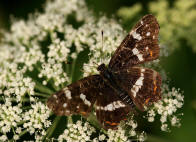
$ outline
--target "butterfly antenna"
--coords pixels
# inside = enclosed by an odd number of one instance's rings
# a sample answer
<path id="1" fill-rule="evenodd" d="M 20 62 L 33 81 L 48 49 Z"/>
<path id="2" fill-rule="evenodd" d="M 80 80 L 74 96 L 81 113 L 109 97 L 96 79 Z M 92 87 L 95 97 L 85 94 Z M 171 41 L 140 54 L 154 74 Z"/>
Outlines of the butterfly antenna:
<path id="1" fill-rule="evenodd" d="M 104 43 L 104 39 L 103 38 L 104 34 L 103 30 L 101 30 L 102 42 L 102 52 L 103 50 L 104 46 L 103 48 Z M 102 59 L 101 57 L 101 61 L 102 63 Z"/>
<path id="2" fill-rule="evenodd" d="M 98 66 L 100 66 L 95 62 L 93 61 L 94 64 Z"/>
<path id="3" fill-rule="evenodd" d="M 103 30 L 101 30 L 102 42 L 102 50 L 103 48 L 103 33 L 104 35 Z"/>

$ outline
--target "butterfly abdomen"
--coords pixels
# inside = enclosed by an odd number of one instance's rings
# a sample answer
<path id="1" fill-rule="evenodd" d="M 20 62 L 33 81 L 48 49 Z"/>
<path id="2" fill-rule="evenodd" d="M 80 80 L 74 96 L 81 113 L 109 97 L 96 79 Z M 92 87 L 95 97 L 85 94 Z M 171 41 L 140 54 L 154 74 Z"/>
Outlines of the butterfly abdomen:
<path id="1" fill-rule="evenodd" d="M 117 85 L 117 84 L 114 78 L 112 72 L 104 65 L 106 64 L 102 64 L 98 67 L 98 71 L 100 71 L 100 75 L 102 76 L 105 83 L 109 86 L 114 89 L 114 90 L 118 96 L 116 97 L 118 97 L 125 103 L 129 105 L 131 105 L 131 107 L 133 107 L 133 103 L 130 96 L 129 96 L 127 92 Z"/>

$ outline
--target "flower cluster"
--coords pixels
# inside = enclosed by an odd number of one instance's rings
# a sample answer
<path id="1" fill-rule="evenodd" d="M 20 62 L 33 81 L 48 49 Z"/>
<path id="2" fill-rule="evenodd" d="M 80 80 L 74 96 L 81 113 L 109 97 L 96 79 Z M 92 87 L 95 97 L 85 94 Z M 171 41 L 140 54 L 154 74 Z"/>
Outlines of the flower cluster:
<path id="1" fill-rule="evenodd" d="M 15 140 L 28 141 L 43 141 L 49 139 L 57 140 L 61 141 L 65 140 L 70 141 L 107 141 L 112 142 L 133 140 L 144 141 L 147 135 L 137 127 L 139 124 L 136 118 L 132 116 L 122 125 L 116 130 L 110 130 L 106 131 L 100 128 L 95 125 L 96 129 L 92 126 L 94 123 L 78 121 L 75 123 L 69 123 L 62 134 L 54 137 L 53 132 L 56 127 L 59 120 L 54 118 L 56 116 L 50 116 L 51 111 L 48 108 L 45 103 L 48 97 L 53 93 L 64 87 L 75 79 L 76 80 L 82 77 L 97 73 L 96 66 L 102 63 L 107 64 L 116 49 L 124 37 L 126 33 L 118 23 L 113 19 L 109 19 L 103 15 L 100 19 L 94 17 L 85 4 L 84 0 L 72 0 L 68 1 L 64 0 L 51 0 L 46 3 L 44 12 L 31 15 L 27 21 L 21 20 L 15 20 L 11 27 L 10 32 L 4 32 L 4 36 L 0 45 L 0 136 L 0 141 L 11 141 Z M 161 125 L 162 130 L 166 130 L 168 125 L 168 119 L 172 126 L 178 126 L 180 119 L 175 115 L 178 108 L 181 108 L 183 104 L 183 97 L 180 92 L 175 89 L 170 90 L 166 87 L 166 83 L 163 84 L 162 100 L 146 110 L 147 118 L 150 122 L 154 121 L 156 115 L 160 115 Z M 165 76 L 164 72 L 159 66 L 159 61 L 157 60 L 152 63 L 145 66 L 157 69 Z"/>
<path id="2" fill-rule="evenodd" d="M 112 141 L 116 142 L 119 141 L 124 142 L 128 141 L 128 137 L 126 136 L 125 135 L 125 130 L 123 130 L 123 129 L 119 127 L 117 131 L 116 131 L 109 129 L 108 132 L 108 138 L 109 136 L 108 142 L 114 142 Z"/>
<path id="3" fill-rule="evenodd" d="M 41 140 L 41 136 L 45 135 L 45 128 L 49 127 L 51 122 L 48 120 L 50 112 L 48 108 L 43 104 L 40 102 L 31 105 L 32 108 L 27 111 L 25 111 L 23 106 L 20 102 L 16 105 L 14 105 L 14 104 L 10 98 L 5 98 L 5 102 L 4 104 L 0 104 L 0 114 L 1 112 L 0 121 L 0 135 L 1 133 L 0 140 L 3 141 L 7 141 L 8 139 L 17 140 L 22 136 L 27 133 L 31 135 L 35 135 L 35 137 L 37 141 Z"/>
<path id="4" fill-rule="evenodd" d="M 42 102 L 36 102 L 38 103 L 34 104 L 31 105 L 32 109 L 30 109 L 24 113 L 23 120 L 25 123 L 24 122 L 23 126 L 31 135 L 34 134 L 37 141 L 42 140 L 42 137 L 40 136 L 44 136 L 46 133 L 46 132 L 44 128 L 48 128 L 51 124 L 52 123 L 48 120 L 50 113 L 50 111 L 47 106 L 41 103 Z"/>
<path id="5" fill-rule="evenodd" d="M 0 121 L 1 119 L 0 123 L 1 133 L 5 134 L 11 131 L 12 131 L 13 128 L 15 128 L 15 133 L 13 137 L 16 140 L 20 137 L 18 136 L 21 132 L 21 127 L 20 127 L 17 125 L 21 122 L 22 118 L 21 116 L 22 110 L 20 105 L 14 106 L 12 106 L 12 104 L 10 100 L 11 99 L 6 99 L 5 102 L 5 104 L 0 104 L 0 114 L 1 112 Z M 0 138 L 1 141 L 6 141 L 7 139 L 7 135 L 1 135 Z"/>
<path id="6" fill-rule="evenodd" d="M 88 122 L 83 123 L 82 121 L 77 121 L 76 124 L 70 123 L 67 125 L 67 129 L 65 129 L 65 131 L 58 137 L 58 141 L 60 141 L 60 142 L 64 140 L 68 141 L 69 142 L 74 142 L 78 141 L 82 142 L 91 141 L 91 136 L 94 132 L 95 134 L 95 128 L 91 126 L 90 126 Z"/>
<path id="7" fill-rule="evenodd" d="M 177 91 L 174 87 L 170 92 L 167 85 L 163 85 L 162 90 L 164 91 L 162 94 L 163 99 L 162 100 L 158 102 L 153 104 L 153 106 L 149 109 L 147 111 L 147 118 L 149 122 L 153 122 L 155 120 L 155 116 L 158 115 L 160 115 L 161 129 L 163 131 L 168 131 L 169 129 L 168 127 L 169 121 L 171 126 L 180 126 L 180 119 L 175 115 L 174 115 L 178 109 L 182 107 L 184 102 L 184 97 L 180 92 L 178 89 Z M 181 115 L 183 114 L 178 114 Z"/>

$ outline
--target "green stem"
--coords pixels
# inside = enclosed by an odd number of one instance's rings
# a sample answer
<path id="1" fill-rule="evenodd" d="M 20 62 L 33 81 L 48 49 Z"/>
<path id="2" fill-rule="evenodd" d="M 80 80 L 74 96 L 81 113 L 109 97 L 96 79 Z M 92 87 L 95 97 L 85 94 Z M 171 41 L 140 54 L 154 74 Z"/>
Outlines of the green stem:
<path id="1" fill-rule="evenodd" d="M 35 92 L 35 95 L 38 96 L 46 98 L 50 97 L 50 95 L 43 93 Z"/>
<path id="2" fill-rule="evenodd" d="M 40 99 L 38 100 L 45 103 L 47 100 L 47 98 L 43 98 L 45 99 Z"/>
<path id="3" fill-rule="evenodd" d="M 67 117 L 68 123 L 73 123 L 72 117 L 70 116 Z"/>
<path id="4" fill-rule="evenodd" d="M 25 130 L 23 131 L 19 134 L 19 138 L 20 137 L 27 133 L 29 131 Z M 15 141 L 13 137 L 10 141 L 10 142 L 14 142 Z"/>
<path id="5" fill-rule="evenodd" d="M 30 99 L 28 98 L 22 98 L 22 100 L 20 101 L 25 102 L 30 102 Z M 13 99 L 13 101 L 16 101 L 16 99 Z"/>
<path id="6" fill-rule="evenodd" d="M 70 81 L 73 82 L 73 78 L 75 70 L 76 61 L 78 59 L 73 60 L 71 71 L 71 74 Z"/>
<path id="7" fill-rule="evenodd" d="M 31 106 L 23 106 L 22 109 L 24 110 L 28 110 L 32 108 Z"/>
<path id="8" fill-rule="evenodd" d="M 57 126 L 57 125 L 61 118 L 61 116 L 56 116 L 55 120 L 54 120 L 52 125 L 48 128 L 46 132 L 46 136 L 44 136 L 43 140 L 44 142 L 44 139 L 49 138 L 51 137 L 53 133 Z"/>
<path id="9" fill-rule="evenodd" d="M 33 81 L 36 83 L 35 88 L 36 89 L 43 93 L 48 94 L 50 95 L 54 93 L 52 90 L 47 87 L 43 85 L 39 82 L 35 80 Z"/>
<path id="10" fill-rule="evenodd" d="M 90 113 L 87 119 L 88 122 L 92 125 L 98 129 L 101 129 L 99 122 L 97 120 L 96 116 L 92 113 Z"/>
<path id="11" fill-rule="evenodd" d="M 68 76 L 69 72 L 69 65 L 65 63 L 66 65 L 65 66 L 65 70 Z"/>
<path id="12" fill-rule="evenodd" d="M 196 101 L 195 99 L 192 103 L 193 110 L 194 108 L 196 111 Z"/>
<path id="13" fill-rule="evenodd" d="M 59 91 L 60 89 L 58 85 L 57 87 L 54 83 L 56 81 L 54 77 L 53 79 L 53 83 L 51 83 L 50 83 L 55 90 L 55 91 Z"/>
<path id="14" fill-rule="evenodd" d="M 20 121 L 22 122 L 17 123 L 17 127 L 18 126 L 25 123 L 25 121 Z"/>
<path id="15" fill-rule="evenodd" d="M 4 101 L 6 100 L 2 97 L 0 97 L 0 101 Z"/>
<path id="16" fill-rule="evenodd" d="M 22 100 L 20 101 L 25 102 L 29 102 L 30 101 L 29 98 L 22 98 Z M 17 102 L 17 99 L 15 98 L 11 98 L 9 99 L 13 102 Z M 0 101 L 4 101 L 6 100 L 2 97 L 0 97 Z"/>

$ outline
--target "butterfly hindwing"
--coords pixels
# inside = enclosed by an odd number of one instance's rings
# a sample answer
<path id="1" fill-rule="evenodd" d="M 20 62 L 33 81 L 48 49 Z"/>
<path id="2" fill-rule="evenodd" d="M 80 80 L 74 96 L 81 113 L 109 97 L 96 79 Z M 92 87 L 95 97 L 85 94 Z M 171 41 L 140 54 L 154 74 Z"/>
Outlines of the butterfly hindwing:
<path id="1" fill-rule="evenodd" d="M 124 69 L 114 73 L 113 74 L 114 79 L 117 83 L 122 89 L 127 91 L 127 92 L 132 99 L 134 103 L 140 110 L 144 110 L 144 106 L 146 105 L 147 106 L 154 102 L 155 102 L 161 99 L 161 77 L 158 72 L 154 71 L 155 70 L 139 67 L 131 67 L 133 68 Z"/>
<path id="2" fill-rule="evenodd" d="M 105 129 L 116 129 L 119 124 L 121 120 L 125 120 L 129 112 L 133 111 L 133 107 L 132 109 L 129 105 L 127 105 L 120 99 L 119 98 L 118 94 L 110 87 L 106 85 L 104 85 L 100 91 L 100 94 L 97 99 L 96 106 L 96 114 L 97 118 L 101 124 Z"/>
<path id="3" fill-rule="evenodd" d="M 98 90 L 100 82 L 103 82 L 100 76 L 98 75 L 92 75 L 94 76 L 89 76 L 82 79 L 74 83 L 73 83 L 54 94 L 48 99 L 47 104 L 50 109 L 57 115 L 66 115 L 66 116 L 74 114 L 81 114 L 84 116 L 88 116 L 89 112 L 91 112 L 93 106 L 96 100 L 98 94 L 99 94 Z"/>
<path id="4" fill-rule="evenodd" d="M 113 71 L 121 69 L 126 67 L 127 66 L 132 66 L 156 59 L 158 58 L 160 49 L 158 43 L 159 24 L 158 23 L 156 19 L 153 15 L 146 15 L 140 20 L 125 38 L 112 57 L 110 62 L 109 65 L 110 70 L 114 70 Z"/>

